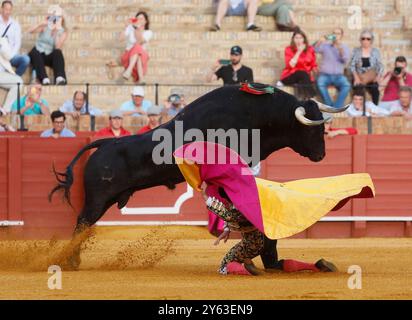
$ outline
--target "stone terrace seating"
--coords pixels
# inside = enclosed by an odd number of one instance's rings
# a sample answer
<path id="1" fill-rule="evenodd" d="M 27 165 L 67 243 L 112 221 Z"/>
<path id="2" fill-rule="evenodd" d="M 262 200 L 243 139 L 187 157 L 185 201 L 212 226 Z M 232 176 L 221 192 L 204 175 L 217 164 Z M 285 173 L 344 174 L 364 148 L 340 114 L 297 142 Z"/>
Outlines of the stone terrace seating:
<path id="1" fill-rule="evenodd" d="M 202 94 L 217 86 L 205 85 L 205 76 L 211 64 L 219 58 L 226 58 L 230 47 L 236 43 L 244 48 L 244 63 L 254 69 L 256 81 L 271 84 L 275 84 L 283 67 L 283 51 L 290 41 L 291 33 L 279 32 L 275 30 L 274 20 L 270 17 L 257 17 L 256 23 L 263 27 L 263 32 L 257 33 L 244 31 L 245 19 L 241 17 L 228 17 L 224 19 L 221 32 L 207 32 L 214 19 L 214 12 L 211 0 L 120 0 L 116 2 L 105 0 L 61 0 L 57 1 L 67 13 L 67 23 L 70 33 L 64 48 L 69 84 L 81 84 L 90 83 L 90 99 L 92 104 L 106 111 L 112 110 L 130 98 L 130 87 L 123 87 L 108 79 L 105 64 L 109 59 L 116 58 L 121 54 L 124 44 L 118 42 L 119 33 L 124 29 L 124 21 L 141 9 L 147 10 L 150 17 L 154 38 L 149 45 L 150 63 L 146 83 L 169 84 L 160 88 L 159 97 L 161 103 L 172 92 L 183 92 L 188 102 L 192 101 Z M 357 5 L 362 8 L 362 27 L 373 27 L 376 33 L 376 46 L 380 48 L 387 68 L 392 68 L 394 57 L 403 54 L 412 62 L 412 50 L 411 46 L 412 32 L 401 28 L 410 28 L 408 13 L 412 5 L 412 0 L 333 0 L 297 0 L 295 7 L 298 22 L 308 34 L 311 44 L 337 26 L 342 26 L 345 31 L 345 41 L 352 47 L 357 46 L 359 30 L 349 30 L 347 22 L 351 14 L 348 10 L 349 6 Z M 57 2 L 50 0 L 15 0 L 14 15 L 23 27 L 23 51 L 29 51 L 32 47 L 37 35 L 31 35 L 27 33 L 28 28 L 44 19 L 48 5 Z M 51 86 L 44 89 L 44 97 L 49 101 L 52 110 L 57 109 L 66 99 L 70 99 L 75 88 L 84 88 L 84 86 L 57 87 Z M 154 87 L 149 85 L 146 89 L 148 98 L 154 101 Z M 24 76 L 25 82 L 29 82 L 29 72 Z M 120 76 L 121 68 L 116 68 L 115 73 Z"/>

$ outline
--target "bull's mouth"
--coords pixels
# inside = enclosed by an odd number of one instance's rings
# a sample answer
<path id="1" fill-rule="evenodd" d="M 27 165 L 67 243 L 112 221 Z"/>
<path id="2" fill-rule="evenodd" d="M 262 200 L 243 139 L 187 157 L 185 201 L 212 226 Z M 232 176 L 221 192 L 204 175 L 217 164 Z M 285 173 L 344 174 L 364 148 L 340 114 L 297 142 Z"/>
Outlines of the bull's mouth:
<path id="1" fill-rule="evenodd" d="M 324 159 L 325 155 L 326 154 L 321 154 L 323 155 L 310 156 L 309 159 L 313 162 L 319 162 Z"/>

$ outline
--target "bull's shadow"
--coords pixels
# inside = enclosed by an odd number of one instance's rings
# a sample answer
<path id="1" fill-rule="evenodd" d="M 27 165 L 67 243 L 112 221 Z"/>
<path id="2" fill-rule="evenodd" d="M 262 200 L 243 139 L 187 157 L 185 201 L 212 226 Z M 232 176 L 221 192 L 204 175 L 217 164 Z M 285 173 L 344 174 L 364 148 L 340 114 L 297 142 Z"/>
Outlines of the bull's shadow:
<path id="1" fill-rule="evenodd" d="M 238 137 L 247 137 L 241 141 L 240 155 L 245 159 L 251 158 L 249 153 L 253 148 L 253 129 L 260 132 L 259 152 L 256 158 L 248 161 L 251 166 L 253 160 L 258 161 L 266 159 L 272 152 L 287 147 L 312 161 L 321 161 L 325 155 L 324 130 L 322 111 L 334 113 L 344 111 L 347 107 L 336 109 L 311 100 L 298 101 L 294 96 L 275 88 L 270 87 L 270 93 L 260 92 L 269 87 L 259 84 L 252 84 L 259 94 L 242 91 L 240 85 L 223 87 L 206 94 L 188 105 L 170 121 L 142 135 L 97 140 L 84 147 L 74 158 L 67 167 L 65 173 L 55 172 L 58 184 L 49 195 L 50 201 L 54 192 L 63 190 L 65 199 L 70 203 L 70 189 L 73 183 L 73 167 L 86 150 L 97 149 L 89 158 L 84 171 L 84 180 L 85 200 L 75 228 L 74 235 L 96 223 L 115 202 L 119 209 L 123 208 L 135 191 L 162 185 L 172 189 L 184 180 L 172 156 L 173 151 L 183 143 L 195 141 L 196 136 L 184 141 L 177 141 L 181 132 L 176 132 L 177 128 L 181 128 L 184 135 L 191 129 L 197 129 L 209 142 L 222 143 L 229 147 L 229 139 L 210 139 L 207 129 L 236 132 Z M 164 156 L 170 156 L 171 163 L 156 164 L 153 158 L 153 152 L 162 142 L 165 147 Z M 77 269 L 80 263 L 80 244 L 74 251 L 70 264 L 73 269 Z M 168 132 L 171 140 L 166 143 L 158 140 L 159 132 Z"/>

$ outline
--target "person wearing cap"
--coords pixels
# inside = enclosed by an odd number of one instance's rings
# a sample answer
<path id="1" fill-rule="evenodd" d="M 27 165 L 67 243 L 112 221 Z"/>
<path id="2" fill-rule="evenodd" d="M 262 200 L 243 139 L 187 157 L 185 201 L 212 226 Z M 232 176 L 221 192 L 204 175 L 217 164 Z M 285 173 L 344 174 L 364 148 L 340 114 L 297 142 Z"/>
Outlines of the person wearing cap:
<path id="1" fill-rule="evenodd" d="M 29 54 L 31 61 L 37 77 L 43 85 L 49 85 L 51 82 L 46 72 L 45 66 L 50 66 L 53 70 L 56 85 L 65 85 L 67 81 L 65 69 L 65 63 L 62 48 L 68 35 L 65 24 L 65 20 L 63 15 L 63 11 L 61 7 L 57 5 L 53 5 L 48 8 L 48 14 L 45 20 L 30 29 L 28 33 L 39 33 L 39 36 L 36 41 L 35 45 Z"/>
<path id="2" fill-rule="evenodd" d="M 254 24 L 254 20 L 256 16 L 258 8 L 258 0 L 215 0 L 214 3 L 217 7 L 217 11 L 214 26 L 209 31 L 219 31 L 221 28 L 221 24 L 223 19 L 225 15 L 230 16 L 246 16 L 247 14 L 248 22 L 246 28 L 247 31 L 261 31 L 262 29 Z"/>
<path id="3" fill-rule="evenodd" d="M 236 45 L 231 48 L 230 53 L 230 64 L 226 65 L 222 65 L 222 60 L 218 60 L 212 67 L 211 70 L 207 76 L 207 81 L 210 82 L 215 81 L 219 79 L 223 80 L 224 85 L 231 85 L 238 84 L 242 82 L 253 82 L 253 70 L 250 68 L 242 64 L 241 62 L 243 51 L 241 47 Z"/>
<path id="4" fill-rule="evenodd" d="M 157 106 L 153 106 L 149 108 L 147 114 L 149 121 L 147 125 L 138 130 L 137 134 L 142 134 L 147 132 L 159 126 L 160 124 L 160 116 L 161 108 Z"/>
<path id="5" fill-rule="evenodd" d="M 58 139 L 56 138 L 71 137 L 75 137 L 76 135 L 70 130 L 66 128 L 65 129 L 65 125 L 66 117 L 64 113 L 58 110 L 52 112 L 50 116 L 52 121 L 53 128 L 43 131 L 40 136 L 44 138 L 52 137 L 53 138 Z"/>
<path id="6" fill-rule="evenodd" d="M 86 108 L 87 94 L 82 91 L 75 91 L 72 100 L 66 100 L 59 110 L 63 112 L 67 115 L 70 115 L 74 119 L 78 119 L 82 115 L 86 114 Z M 88 106 L 89 114 L 95 116 L 100 116 L 104 113 L 99 109 L 90 105 Z"/>
<path id="7" fill-rule="evenodd" d="M 8 43 L 10 48 L 10 64 L 17 69 L 15 71 L 18 76 L 22 76 L 30 63 L 30 59 L 28 55 L 24 54 L 19 54 L 21 47 L 21 40 L 22 36 L 21 31 L 21 27 L 18 21 L 17 21 L 11 17 L 13 9 L 13 3 L 9 0 L 4 0 L 1 5 L 0 26 L 0 36 L 7 38 Z"/>
<path id="8" fill-rule="evenodd" d="M 115 110 L 110 113 L 109 120 L 109 126 L 100 130 L 96 133 L 94 137 L 97 138 L 120 137 L 127 136 L 131 135 L 131 133 L 123 128 L 123 114 L 121 110 Z"/>
<path id="9" fill-rule="evenodd" d="M 135 86 L 132 91 L 131 96 L 132 99 L 123 103 L 120 108 L 120 109 L 123 113 L 124 116 L 144 116 L 147 114 L 147 110 L 152 106 L 152 103 L 148 100 L 144 99 L 145 93 L 144 88 L 141 86 Z"/>
<path id="10" fill-rule="evenodd" d="M 178 94 L 171 94 L 165 104 L 164 111 L 169 116 L 175 117 L 186 105 L 182 96 Z"/>

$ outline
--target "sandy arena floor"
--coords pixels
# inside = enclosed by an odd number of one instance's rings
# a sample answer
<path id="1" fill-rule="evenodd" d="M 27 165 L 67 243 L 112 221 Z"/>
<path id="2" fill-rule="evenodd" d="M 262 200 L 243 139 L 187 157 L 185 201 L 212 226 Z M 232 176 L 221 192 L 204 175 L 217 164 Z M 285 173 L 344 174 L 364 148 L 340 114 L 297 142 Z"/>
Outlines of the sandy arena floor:
<path id="1" fill-rule="evenodd" d="M 96 229 L 95 235 L 89 238 L 82 251 L 82 263 L 80 271 L 62 271 L 62 290 L 49 290 L 47 284 L 50 274 L 46 273 L 48 265 L 59 262 L 66 254 L 67 242 L 21 241 L 0 243 L 0 299 L 412 299 L 412 239 L 360 239 L 338 240 L 280 240 L 278 245 L 280 258 L 293 258 L 311 262 L 323 257 L 334 262 L 341 272 L 335 273 L 312 273 L 308 272 L 289 274 L 284 273 L 268 274 L 256 277 L 238 276 L 221 276 L 216 272 L 221 258 L 236 240 L 232 240 L 217 247 L 213 246 L 213 237 L 208 234 L 206 229 L 201 227 L 101 227 Z M 362 270 L 362 290 L 350 290 L 347 284 L 350 276 L 347 272 L 350 265 L 359 265 Z M 261 268 L 261 262 L 258 257 L 254 262 Z"/>

